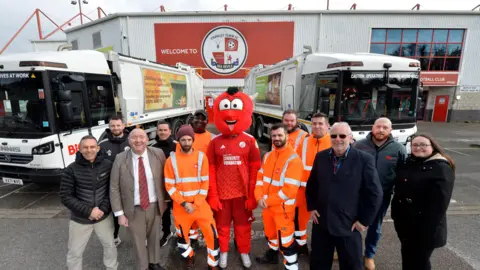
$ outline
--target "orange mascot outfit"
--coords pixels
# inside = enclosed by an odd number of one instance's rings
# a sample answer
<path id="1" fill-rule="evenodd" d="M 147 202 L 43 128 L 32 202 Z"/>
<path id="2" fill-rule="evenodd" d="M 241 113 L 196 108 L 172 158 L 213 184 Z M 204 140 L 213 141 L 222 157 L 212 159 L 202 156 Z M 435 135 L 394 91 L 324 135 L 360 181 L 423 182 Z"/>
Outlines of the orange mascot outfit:
<path id="1" fill-rule="evenodd" d="M 259 149 L 255 139 L 244 131 L 250 127 L 253 110 L 253 98 L 241 92 L 235 87 L 230 87 L 227 91 L 215 98 L 214 105 L 214 123 L 221 134 L 215 137 L 208 146 L 207 154 L 209 162 L 210 184 L 207 200 L 214 212 L 219 237 L 220 251 L 220 268 L 226 268 L 230 237 L 230 228 L 233 220 L 235 239 L 244 267 L 248 269 L 251 265 L 250 255 L 251 241 L 251 223 L 254 219 L 252 212 L 257 206 L 254 194 L 257 173 L 261 162 Z"/>

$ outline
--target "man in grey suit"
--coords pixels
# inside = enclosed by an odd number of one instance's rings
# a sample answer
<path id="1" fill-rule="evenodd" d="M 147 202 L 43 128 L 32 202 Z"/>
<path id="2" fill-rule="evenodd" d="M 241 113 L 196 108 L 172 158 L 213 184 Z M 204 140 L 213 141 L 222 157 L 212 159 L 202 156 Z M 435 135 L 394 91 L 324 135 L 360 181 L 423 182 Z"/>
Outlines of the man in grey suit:
<path id="1" fill-rule="evenodd" d="M 159 270 L 163 269 L 160 265 L 160 255 L 161 223 L 161 217 L 166 208 L 165 198 L 167 198 L 164 186 L 164 177 L 163 173 L 165 161 L 165 157 L 162 150 L 151 147 L 147 147 L 148 137 L 146 133 L 141 129 L 134 129 L 129 135 L 129 144 L 132 150 L 123 152 L 117 155 L 111 171 L 110 194 L 111 203 L 114 215 L 118 217 L 118 221 L 120 225 L 126 227 L 132 238 L 136 254 L 137 269 L 142 270 L 150 269 Z"/>

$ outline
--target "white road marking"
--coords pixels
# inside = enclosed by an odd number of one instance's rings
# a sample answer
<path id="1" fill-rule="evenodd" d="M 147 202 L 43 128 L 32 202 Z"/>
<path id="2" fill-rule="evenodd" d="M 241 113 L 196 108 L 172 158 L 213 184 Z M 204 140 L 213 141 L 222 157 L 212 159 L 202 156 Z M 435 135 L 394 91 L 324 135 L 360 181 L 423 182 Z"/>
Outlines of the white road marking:
<path id="1" fill-rule="evenodd" d="M 12 194 L 17 192 L 18 191 L 31 185 L 32 184 L 28 184 L 24 186 L 23 186 L 18 189 L 15 190 L 3 195 L 3 196 L 0 197 L 0 199 L 2 199 Z"/>
<path id="2" fill-rule="evenodd" d="M 25 209 L 26 209 L 31 206 L 38 202 L 46 197 L 50 194 L 54 192 L 53 191 L 51 192 L 50 192 L 46 194 L 38 199 L 32 202 L 21 208 L 22 210 Z"/>
<path id="3" fill-rule="evenodd" d="M 457 203 L 457 201 L 453 199 L 452 200 L 451 198 L 450 203 Z"/>
<path id="4" fill-rule="evenodd" d="M 445 148 L 445 150 L 452 151 L 450 152 L 456 153 L 460 155 L 466 156 L 470 156 L 470 155 L 457 151 L 453 150 L 450 148 Z"/>
<path id="5" fill-rule="evenodd" d="M 12 184 L 2 184 L 4 185 L 0 185 L 0 189 L 2 187 L 9 186 Z"/>

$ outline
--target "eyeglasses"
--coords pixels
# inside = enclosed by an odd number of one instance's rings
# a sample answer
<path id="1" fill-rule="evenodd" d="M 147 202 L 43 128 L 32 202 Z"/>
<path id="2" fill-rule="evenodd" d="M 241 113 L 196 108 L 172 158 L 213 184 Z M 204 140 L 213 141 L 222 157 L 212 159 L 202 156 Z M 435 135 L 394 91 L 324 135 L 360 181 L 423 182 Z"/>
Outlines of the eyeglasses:
<path id="1" fill-rule="evenodd" d="M 419 148 L 423 149 L 429 146 L 432 146 L 429 144 L 419 143 L 421 144 L 412 144 L 412 148 Z"/>
<path id="2" fill-rule="evenodd" d="M 348 136 L 345 134 L 332 134 L 329 136 L 333 139 L 336 139 L 338 137 L 342 139 L 344 139 Z"/>

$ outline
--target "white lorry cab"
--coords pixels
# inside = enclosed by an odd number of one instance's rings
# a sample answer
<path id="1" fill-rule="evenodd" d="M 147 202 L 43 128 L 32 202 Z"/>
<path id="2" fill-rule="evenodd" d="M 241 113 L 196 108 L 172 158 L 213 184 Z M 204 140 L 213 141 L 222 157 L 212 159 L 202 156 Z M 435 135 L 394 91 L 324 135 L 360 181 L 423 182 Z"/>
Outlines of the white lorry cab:
<path id="1" fill-rule="evenodd" d="M 358 140 L 365 137 L 371 129 L 375 120 L 380 117 L 388 117 L 393 123 L 392 135 L 398 141 L 405 144 L 410 136 L 416 132 L 416 120 L 417 100 L 422 91 L 420 84 L 420 64 L 418 60 L 383 55 L 363 53 L 350 54 L 332 53 L 312 53 L 311 49 L 303 54 L 270 66 L 258 65 L 251 70 L 245 79 L 245 92 L 256 95 L 251 131 L 257 139 L 269 138 L 270 127 L 273 123 L 281 121 L 283 110 L 292 109 L 298 111 L 300 127 L 305 130 L 311 131 L 310 122 L 312 115 L 318 112 L 322 112 L 329 116 L 330 125 L 339 121 L 348 122 L 352 128 L 354 139 Z"/>
<path id="2" fill-rule="evenodd" d="M 190 67 L 180 63 L 173 67 L 145 60 L 121 55 L 114 52 L 103 53 L 95 51 L 62 51 L 58 52 L 24 53 L 0 56 L 0 181 L 12 184 L 23 184 L 26 180 L 39 183 L 59 181 L 64 168 L 74 161 L 80 139 L 86 135 L 94 135 L 99 141 L 103 138 L 111 116 L 117 114 L 121 115 L 128 128 L 140 127 L 146 130 L 152 144 L 154 141 L 157 121 L 163 119 L 171 122 L 174 133 L 182 124 L 192 122 L 194 110 L 203 109 L 203 79 Z"/>

